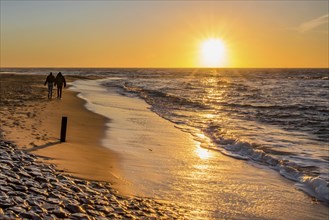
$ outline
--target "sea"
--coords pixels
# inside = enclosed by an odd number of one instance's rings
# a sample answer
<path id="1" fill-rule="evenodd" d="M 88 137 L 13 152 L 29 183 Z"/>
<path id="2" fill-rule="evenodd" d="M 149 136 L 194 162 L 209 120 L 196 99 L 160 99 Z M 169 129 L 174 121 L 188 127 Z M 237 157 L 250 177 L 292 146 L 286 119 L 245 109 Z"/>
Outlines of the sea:
<path id="1" fill-rule="evenodd" d="M 233 69 L 229 68 L 211 69 L 204 68 L 180 69 L 143 69 L 61 69 L 63 74 L 85 76 L 96 75 L 104 78 L 97 81 L 97 86 L 114 91 L 120 96 L 144 100 L 149 106 L 150 110 L 171 123 L 178 129 L 193 136 L 202 148 L 233 158 L 238 161 L 243 161 L 273 170 L 282 177 L 294 182 L 294 186 L 316 199 L 327 204 L 329 203 L 329 69 Z M 44 69 L 22 69 L 14 71 L 37 74 L 46 73 Z M 79 83 L 74 85 L 79 89 Z M 14 70 L 1 70 L 5 72 Z"/>

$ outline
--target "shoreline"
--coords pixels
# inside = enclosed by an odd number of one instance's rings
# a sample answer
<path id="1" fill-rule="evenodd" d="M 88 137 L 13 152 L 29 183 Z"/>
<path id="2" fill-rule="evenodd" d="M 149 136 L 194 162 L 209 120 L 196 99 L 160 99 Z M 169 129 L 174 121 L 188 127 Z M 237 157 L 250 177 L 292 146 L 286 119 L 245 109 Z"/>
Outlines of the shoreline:
<path id="1" fill-rule="evenodd" d="M 328 211 L 323 206 L 292 187 L 292 183 L 287 180 L 281 179 L 279 175 L 269 170 L 227 157 L 215 152 L 202 149 L 196 142 L 192 146 L 186 143 L 185 138 L 193 142 L 193 138 L 176 128 L 169 122 L 151 112 L 142 100 L 137 99 L 129 100 L 113 93 L 110 97 L 110 103 L 115 109 L 105 111 L 114 117 L 109 127 L 105 127 L 106 119 L 86 109 L 84 100 L 76 97 L 76 93 L 64 90 L 63 100 L 46 101 L 46 88 L 38 85 L 33 88 L 42 91 L 43 95 L 39 100 L 35 100 L 36 94 L 32 94 L 33 100 L 24 101 L 25 96 L 21 96 L 16 99 L 24 102 L 8 101 L 6 108 L 0 111 L 7 119 L 1 118 L 1 122 L 6 121 L 7 130 L 11 130 L 13 135 L 17 132 L 19 141 L 25 141 L 26 145 L 19 145 L 26 151 L 33 149 L 32 153 L 39 153 L 43 161 L 54 165 L 54 161 L 73 167 L 80 173 L 79 166 L 72 166 L 72 157 L 74 162 L 83 156 L 74 152 L 82 153 L 85 157 L 93 156 L 85 148 L 92 147 L 96 149 L 103 148 L 98 152 L 112 151 L 101 146 L 100 141 L 105 133 L 101 128 L 106 129 L 111 146 L 119 150 L 119 155 L 116 166 L 122 175 L 133 179 L 131 186 L 133 190 L 142 184 L 151 190 L 143 179 L 159 174 L 159 178 L 150 178 L 156 186 L 161 186 L 157 191 L 161 194 L 167 191 L 169 199 L 161 197 L 149 196 L 158 199 L 154 201 L 170 201 L 182 207 L 188 214 L 178 215 L 177 217 L 185 218 L 189 215 L 196 219 L 209 218 L 272 218 L 277 215 L 278 220 L 293 213 L 293 219 L 306 216 L 315 219 Z M 68 128 L 67 143 L 58 144 L 61 113 L 67 110 L 70 114 L 68 124 L 80 125 L 80 129 Z M 77 114 L 75 110 L 79 113 L 86 111 L 89 116 L 73 119 Z M 98 128 L 85 129 L 91 119 Z M 97 136 L 93 141 L 93 146 L 89 145 L 88 135 Z M 131 148 L 133 154 L 130 161 L 128 152 L 123 146 Z M 94 169 L 89 169 L 82 178 L 87 179 Z M 285 210 L 287 202 L 293 202 L 289 211 Z M 89 164 L 101 162 L 97 155 L 94 162 L 89 160 Z M 118 140 L 131 141 L 119 146 Z M 68 173 L 59 163 L 57 168 Z M 135 111 L 137 106 L 142 107 L 143 111 Z M 50 160 L 50 156 L 55 154 L 59 157 Z M 162 178 L 166 172 L 171 179 Z M 77 172 L 72 171 L 68 172 L 77 177 Z M 131 111 L 125 105 L 134 106 Z M 125 197 L 121 200 L 125 203 L 129 198 Z M 182 181 L 177 177 L 184 177 L 186 182 Z M 116 169 L 112 169 L 110 173 L 115 174 Z M 135 126 L 143 126 L 147 131 Z M 134 129 L 137 136 L 131 135 Z M 77 137 L 75 132 L 84 135 Z M 162 139 L 157 138 L 160 131 Z M 128 165 L 134 169 L 124 167 L 123 165 Z M 101 100 L 102 96 L 93 95 Z M 80 165 L 86 161 L 79 160 Z M 109 94 L 104 94 L 108 100 Z M 119 102 L 123 105 L 120 110 Z M 129 110 L 126 114 L 123 109 Z M 172 136 L 178 139 L 171 140 Z M 17 90 L 12 93 L 17 95 Z M 72 105 L 77 105 L 72 110 Z M 99 155 L 101 159 L 105 155 Z M 315 214 L 315 210 L 320 213 Z M 156 216 L 161 218 L 161 214 Z"/>
<path id="2" fill-rule="evenodd" d="M 67 173 L 87 180 L 104 181 L 112 183 L 121 194 L 131 196 L 133 192 L 130 192 L 128 187 L 119 187 L 125 185 L 124 180 L 119 178 L 120 168 L 118 167 L 120 158 L 118 154 L 102 146 L 101 141 L 105 134 L 108 120 L 104 117 L 88 110 L 85 107 L 86 102 L 78 97 L 76 92 L 69 90 L 68 87 L 63 90 L 63 96 L 62 100 L 57 100 L 55 87 L 53 93 L 53 98 L 47 101 L 47 89 L 43 84 L 44 76 L 31 76 L 38 81 L 31 84 L 31 92 L 28 96 L 27 100 L 20 100 L 25 94 L 23 93 L 16 97 L 17 103 L 12 101 L 12 94 L 9 90 L 9 96 L 2 95 L 4 103 L 2 110 L 2 125 L 3 135 L 6 140 L 13 141 L 17 146 L 23 150 L 37 155 L 39 159 L 44 162 L 56 165 L 59 170 L 63 170 Z M 68 117 L 66 142 L 61 143 L 59 140 L 62 115 Z M 1 74 L 2 80 L 7 81 L 11 79 L 17 83 L 22 89 L 25 89 L 22 84 L 25 80 L 23 75 Z M 68 76 L 68 81 L 71 82 L 76 78 Z M 12 104 L 6 103 L 6 100 L 10 100 Z M 8 117 L 5 116 L 8 111 Z"/>
<path id="3" fill-rule="evenodd" d="M 124 175 L 131 184 L 135 192 L 141 192 L 141 195 L 172 201 L 186 207 L 191 210 L 195 219 L 201 219 L 205 218 L 214 219 L 223 217 L 232 218 L 273 218 L 280 215 L 283 220 L 293 213 L 295 219 L 310 217 L 310 213 L 315 219 L 327 212 L 327 208 L 296 188 L 293 182 L 284 178 L 274 170 L 255 164 L 226 156 L 219 152 L 206 149 L 201 147 L 205 142 L 199 142 L 197 137 L 181 130 L 172 123 L 156 114 L 144 100 L 136 97 L 124 96 L 111 87 L 99 86 L 106 85 L 107 79 L 96 81 L 77 81 L 73 84 L 81 94 L 81 98 L 88 101 L 87 108 L 112 120 L 104 140 L 105 146 L 121 155 L 120 161 Z M 293 202 L 290 211 L 286 210 L 285 204 Z"/>
<path id="4" fill-rule="evenodd" d="M 42 121 L 41 130 L 48 130 L 51 137 L 58 137 L 56 141 L 46 143 L 44 146 L 38 146 L 27 150 L 39 156 L 49 158 L 53 158 L 51 163 L 54 163 L 61 169 L 76 176 L 84 179 L 104 181 L 115 183 L 119 180 L 116 173 L 119 172 L 116 166 L 119 156 L 107 149 L 101 146 L 101 140 L 105 133 L 105 127 L 106 119 L 103 117 L 87 110 L 84 106 L 85 102 L 77 97 L 77 93 L 66 89 L 62 100 L 53 100 L 48 103 L 45 109 L 41 114 Z M 62 115 L 68 118 L 66 142 L 59 142 L 61 122 Z"/>
<path id="5" fill-rule="evenodd" d="M 178 128 L 172 123 L 156 114 L 144 100 L 137 97 L 121 95 L 114 87 L 99 86 L 107 83 L 108 79 L 96 81 L 77 81 L 73 84 L 80 93 L 82 98 L 88 101 L 87 108 L 106 117 L 111 119 L 110 127 L 104 140 L 105 146 L 121 155 L 120 161 L 124 175 L 133 188 L 144 196 L 172 201 L 193 210 L 192 215 L 196 218 L 205 218 L 214 219 L 223 217 L 230 218 L 272 218 L 280 215 L 280 219 L 284 219 L 294 213 L 294 219 L 309 218 L 317 208 L 318 217 L 327 212 L 325 207 L 320 204 L 318 206 L 309 204 L 317 201 L 295 187 L 293 182 L 284 178 L 274 170 L 242 160 L 238 160 L 224 155 L 220 152 L 206 149 L 200 146 L 206 142 L 199 142 L 198 138 Z M 285 204 L 291 203 L 292 212 L 285 211 Z"/>
<path id="6" fill-rule="evenodd" d="M 5 75 L 1 73 L 0 82 L 1 88 L 0 113 L 1 117 L 0 138 L 0 165 L 2 172 L 0 176 L 0 218 L 9 219 L 25 218 L 36 219 L 52 218 L 95 219 L 145 219 L 156 218 L 175 219 L 190 218 L 185 210 L 173 203 L 163 202 L 150 199 L 127 195 L 118 189 L 121 182 L 115 175 L 118 159 L 115 154 L 100 145 L 101 138 L 104 134 L 105 118 L 89 111 L 84 106 L 84 101 L 78 98 L 73 91 L 63 90 L 63 100 L 54 100 L 50 102 L 46 100 L 47 90 L 42 85 L 44 76 L 28 76 Z M 58 117 L 65 113 L 69 118 L 68 125 L 67 142 L 59 144 L 60 121 Z M 84 129 L 88 123 L 90 129 Z"/>

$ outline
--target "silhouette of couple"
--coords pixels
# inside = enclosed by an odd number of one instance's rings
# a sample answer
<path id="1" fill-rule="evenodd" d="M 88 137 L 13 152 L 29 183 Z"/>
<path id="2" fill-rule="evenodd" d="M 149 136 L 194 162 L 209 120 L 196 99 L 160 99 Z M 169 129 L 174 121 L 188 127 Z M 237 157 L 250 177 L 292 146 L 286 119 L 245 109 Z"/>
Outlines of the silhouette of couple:
<path id="1" fill-rule="evenodd" d="M 63 75 L 59 72 L 56 77 L 56 79 L 53 75 L 51 71 L 50 73 L 47 77 L 45 82 L 44 85 L 48 84 L 48 99 L 50 99 L 52 98 L 52 94 L 53 86 L 57 86 L 57 98 L 60 99 L 62 98 L 62 90 L 63 86 L 66 87 L 66 81 Z"/>

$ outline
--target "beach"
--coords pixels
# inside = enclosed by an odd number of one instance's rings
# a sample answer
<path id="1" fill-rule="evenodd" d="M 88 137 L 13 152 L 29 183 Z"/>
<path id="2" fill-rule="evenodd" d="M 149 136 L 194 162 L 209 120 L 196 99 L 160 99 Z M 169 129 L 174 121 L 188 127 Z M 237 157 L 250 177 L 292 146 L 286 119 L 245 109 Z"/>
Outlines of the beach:
<path id="1" fill-rule="evenodd" d="M 83 108 L 84 101 L 77 98 L 75 93 L 65 90 L 65 97 L 61 100 L 57 99 L 56 91 L 54 88 L 54 95 L 52 100 L 44 99 L 45 91 L 43 87 L 43 78 L 36 76 L 28 77 L 36 81 L 30 84 L 31 88 L 25 88 L 28 80 L 26 76 L 7 76 L 16 83 L 20 85 L 21 91 L 17 91 L 16 85 L 5 87 L 7 83 L 4 75 L 2 78 L 3 82 L 2 89 L 9 97 L 3 97 L 3 115 L 8 111 L 10 115 L 9 118 L 3 117 L 3 126 L 6 131 L 5 135 L 8 139 L 13 140 L 26 151 L 34 153 L 40 156 L 46 160 L 50 158 L 60 169 L 64 169 L 69 166 L 70 173 L 74 173 L 83 179 L 92 176 L 96 179 L 100 179 L 107 181 L 115 179 L 115 166 L 117 157 L 111 152 L 100 146 L 100 141 L 104 133 L 105 118 L 95 114 Z M 61 143 L 59 139 L 60 138 L 61 120 L 64 115 L 68 118 L 67 137 L 67 141 Z M 105 168 L 108 175 L 101 174 L 101 179 L 97 174 L 103 171 Z M 17 96 L 15 100 L 10 99 L 10 94 L 14 94 L 15 92 Z M 15 91 L 7 91 L 14 88 Z M 27 94 L 24 89 L 28 90 Z M 57 163 L 60 159 L 61 163 Z M 108 176 L 107 180 L 104 176 Z"/>
<path id="2" fill-rule="evenodd" d="M 47 100 L 47 91 L 43 85 L 45 76 L 7 75 L 1 73 L 1 138 L 12 142 L 1 140 L 1 192 L 2 190 L 0 213 L 1 218 L 26 218 L 35 219 L 70 218 L 74 219 L 127 218 L 133 219 L 166 218 L 181 218 L 186 215 L 180 212 L 178 208 L 170 204 L 164 205 L 148 199 L 143 199 L 121 196 L 129 193 L 123 191 L 119 194 L 117 190 L 113 189 L 113 183 L 120 189 L 121 180 L 116 177 L 118 156 L 113 152 L 100 146 L 100 141 L 104 133 L 105 118 L 88 111 L 83 107 L 84 101 L 77 98 L 75 92 L 64 90 L 63 100 L 57 100 L 55 94 L 52 100 Z M 59 142 L 61 119 L 64 115 L 68 118 L 67 139 L 65 143 Z M 82 191 L 85 195 L 79 195 Z M 68 77 L 68 81 L 73 80 Z"/>
<path id="3" fill-rule="evenodd" d="M 3 148 L 9 148 L 7 155 L 16 154 L 16 147 L 23 157 L 31 157 L 31 163 L 39 169 L 38 176 L 44 177 L 48 184 L 39 187 L 44 191 L 44 197 L 50 194 L 54 188 L 50 179 L 57 179 L 61 184 L 62 197 L 56 198 L 67 202 L 56 201 L 56 207 L 49 208 L 46 215 L 42 210 L 37 212 L 28 206 L 13 210 L 17 203 L 9 201 L 9 194 L 16 190 L 14 186 L 3 185 L 7 190 L 3 198 L 9 203 L 3 208 L 4 216 L 23 216 L 23 210 L 32 211 L 42 217 L 48 216 L 59 217 L 53 210 L 63 209 L 66 217 L 72 218 L 84 216 L 97 219 L 101 216 L 110 218 L 165 219 L 218 219 L 222 218 L 233 219 L 322 219 L 329 213 L 327 207 L 294 187 L 292 182 L 283 178 L 276 171 L 246 161 L 233 159 L 218 152 L 201 146 L 208 144 L 200 141 L 202 135 L 194 136 L 151 111 L 149 105 L 139 98 L 119 95 L 115 90 L 100 88 L 99 84 L 104 81 L 78 76 L 67 76 L 68 81 L 72 82 L 73 91 L 65 89 L 62 100 L 47 100 L 47 90 L 43 83 L 46 76 L 34 75 L 7 75 L 1 74 L 1 131 Z M 62 116 L 68 117 L 67 142 L 59 143 L 60 125 Z M 87 206 L 83 202 L 94 201 L 108 205 L 114 199 L 120 203 L 108 212 L 95 205 Z M 66 188 L 77 188 L 76 191 L 84 191 L 86 199 L 71 198 L 73 194 L 67 193 Z M 72 202 L 83 210 L 75 213 L 71 208 Z M 26 185 L 25 196 L 36 196 Z M 140 201 L 136 212 L 129 201 Z M 1 178 L 3 179 L 13 176 L 12 172 Z M 43 166 L 48 167 L 46 173 L 41 172 Z M 23 184 L 14 179 L 11 184 Z M 16 160 L 9 155 L 6 160 Z M 31 154 L 36 156 L 25 156 L 25 153 Z M 144 207 L 152 207 L 150 212 Z M 17 180 L 24 178 L 19 174 Z M 95 195 L 104 196 L 95 199 Z M 6 141 L 13 141 L 17 146 Z M 43 198 L 46 205 L 48 198 Z M 102 213 L 91 214 L 94 211 Z M 23 167 L 25 172 L 30 170 Z M 11 167 L 18 167 L 12 163 Z M 86 185 L 89 190 L 84 190 Z"/>

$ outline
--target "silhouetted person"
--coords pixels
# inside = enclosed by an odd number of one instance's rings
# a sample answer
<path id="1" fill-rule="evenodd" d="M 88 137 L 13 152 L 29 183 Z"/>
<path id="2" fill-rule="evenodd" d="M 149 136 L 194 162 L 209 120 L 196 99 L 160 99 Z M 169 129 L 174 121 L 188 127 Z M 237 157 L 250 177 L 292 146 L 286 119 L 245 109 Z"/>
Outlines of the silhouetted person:
<path id="1" fill-rule="evenodd" d="M 55 81 L 55 77 L 51 74 L 53 73 L 51 71 L 49 75 L 48 75 L 44 84 L 45 86 L 48 82 L 48 99 L 51 99 L 52 97 L 53 86 Z"/>
<path id="2" fill-rule="evenodd" d="M 64 76 L 60 73 L 62 72 L 59 72 L 56 77 L 55 82 L 55 86 L 57 86 L 57 98 L 61 99 L 62 95 L 62 90 L 63 86 L 66 87 L 66 82 Z"/>

